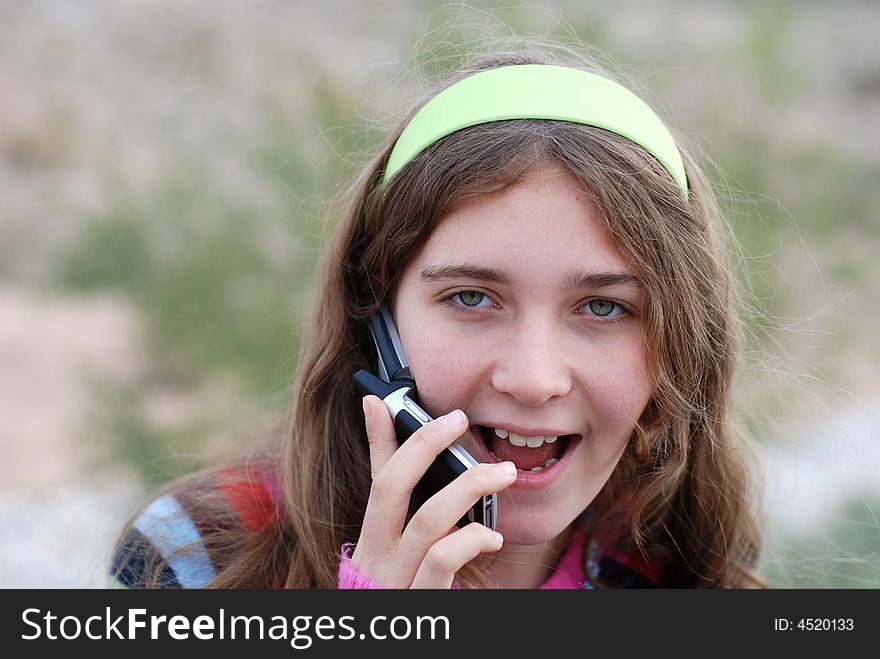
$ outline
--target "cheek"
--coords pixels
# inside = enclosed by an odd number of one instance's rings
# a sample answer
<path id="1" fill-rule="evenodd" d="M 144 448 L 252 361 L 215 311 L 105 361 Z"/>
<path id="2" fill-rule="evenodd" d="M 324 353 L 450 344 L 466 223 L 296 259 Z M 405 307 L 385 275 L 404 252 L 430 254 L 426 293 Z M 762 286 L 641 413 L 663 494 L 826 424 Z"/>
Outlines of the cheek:
<path id="1" fill-rule="evenodd" d="M 428 411 L 432 413 L 446 412 L 456 407 L 466 407 L 469 395 L 478 382 L 478 374 L 484 373 L 483 363 L 486 358 L 485 351 L 478 350 L 473 341 L 466 341 L 450 332 L 424 327 L 413 344 L 412 354 L 408 354 L 412 374 L 416 380 L 420 399 Z"/>
<path id="2" fill-rule="evenodd" d="M 635 340 L 612 352 L 600 355 L 583 379 L 589 391 L 589 397 L 601 413 L 601 417 L 613 425 L 623 424 L 629 428 L 638 420 L 652 395 L 652 387 L 646 361 L 645 351 L 640 340 Z"/>

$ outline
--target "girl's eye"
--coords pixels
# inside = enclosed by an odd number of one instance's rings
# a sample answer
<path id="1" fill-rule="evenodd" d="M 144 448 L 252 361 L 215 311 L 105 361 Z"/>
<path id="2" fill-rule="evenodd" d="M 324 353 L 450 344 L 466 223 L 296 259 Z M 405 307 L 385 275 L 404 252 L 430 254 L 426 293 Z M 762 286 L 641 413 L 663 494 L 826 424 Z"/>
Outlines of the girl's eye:
<path id="1" fill-rule="evenodd" d="M 617 303 L 610 300 L 602 299 L 596 299 L 584 304 L 582 308 L 587 309 L 591 315 L 601 318 L 615 318 L 621 314 L 625 313 L 622 307 Z"/>
<path id="2" fill-rule="evenodd" d="M 487 295 L 481 292 L 472 290 L 467 290 L 456 293 L 449 298 L 454 301 L 465 307 L 472 308 L 491 306 L 492 302 L 491 298 Z"/>

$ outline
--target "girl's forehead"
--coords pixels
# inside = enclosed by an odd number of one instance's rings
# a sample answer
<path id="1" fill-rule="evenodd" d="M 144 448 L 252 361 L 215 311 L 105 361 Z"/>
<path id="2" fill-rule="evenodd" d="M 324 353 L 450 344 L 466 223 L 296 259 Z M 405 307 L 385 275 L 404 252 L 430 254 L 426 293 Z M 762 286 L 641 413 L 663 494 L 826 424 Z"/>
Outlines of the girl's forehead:
<path id="1" fill-rule="evenodd" d="M 473 257 L 485 258 L 510 256 L 534 258 L 545 263 L 581 263 L 585 261 L 598 261 L 618 270 L 626 268 L 611 239 L 601 210 L 570 175 L 558 170 L 545 170 L 534 173 L 502 191 L 467 199 L 461 202 L 439 220 L 421 255 L 433 259 Z"/>

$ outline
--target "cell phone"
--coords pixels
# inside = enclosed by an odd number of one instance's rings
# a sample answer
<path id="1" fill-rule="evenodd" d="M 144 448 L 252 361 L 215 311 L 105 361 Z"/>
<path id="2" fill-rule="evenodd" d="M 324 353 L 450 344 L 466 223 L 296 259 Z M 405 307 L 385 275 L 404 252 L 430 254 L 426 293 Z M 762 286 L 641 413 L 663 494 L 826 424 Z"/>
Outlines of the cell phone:
<path id="1" fill-rule="evenodd" d="M 389 309 L 383 304 L 370 320 L 370 328 L 377 355 L 377 374 L 363 369 L 356 372 L 353 377 L 356 388 L 363 395 L 373 394 L 382 399 L 393 418 L 398 443 L 402 444 L 417 430 L 431 421 L 432 417 L 420 406 L 417 398 L 415 381 L 411 373 L 397 329 Z M 427 499 L 467 470 L 479 463 L 456 441 L 438 455 L 416 487 L 417 491 Z M 459 527 L 471 522 L 478 522 L 495 531 L 496 525 L 497 495 L 493 493 L 480 498 L 458 522 Z"/>

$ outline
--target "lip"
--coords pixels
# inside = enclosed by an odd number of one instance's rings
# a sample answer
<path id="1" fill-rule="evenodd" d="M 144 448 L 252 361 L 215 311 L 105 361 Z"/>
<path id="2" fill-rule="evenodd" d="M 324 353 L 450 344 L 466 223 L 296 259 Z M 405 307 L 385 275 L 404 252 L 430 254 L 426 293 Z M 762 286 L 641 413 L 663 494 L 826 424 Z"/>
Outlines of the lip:
<path id="1" fill-rule="evenodd" d="M 540 489 L 548 487 L 560 477 L 583 437 L 579 434 L 545 432 L 537 432 L 532 428 L 531 435 L 523 433 L 523 436 L 531 436 L 561 434 L 561 435 L 570 434 L 569 444 L 559 461 L 539 472 L 533 472 L 517 471 L 517 480 L 509 487 L 521 489 Z M 481 426 L 485 424 L 475 424 L 470 426 L 469 431 L 485 462 L 492 463 L 498 462 L 490 453 L 481 436 L 477 426 Z M 501 427 L 516 433 L 521 434 L 516 429 L 503 426 L 488 426 L 492 427 Z"/>

